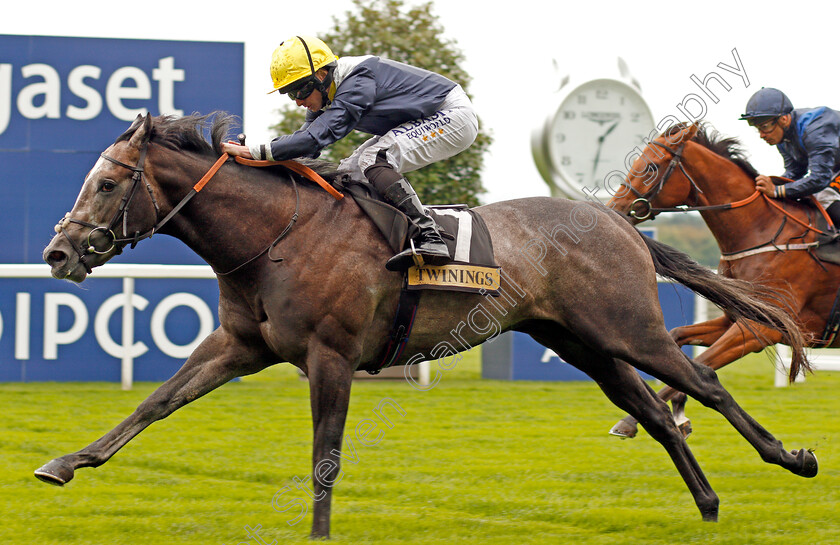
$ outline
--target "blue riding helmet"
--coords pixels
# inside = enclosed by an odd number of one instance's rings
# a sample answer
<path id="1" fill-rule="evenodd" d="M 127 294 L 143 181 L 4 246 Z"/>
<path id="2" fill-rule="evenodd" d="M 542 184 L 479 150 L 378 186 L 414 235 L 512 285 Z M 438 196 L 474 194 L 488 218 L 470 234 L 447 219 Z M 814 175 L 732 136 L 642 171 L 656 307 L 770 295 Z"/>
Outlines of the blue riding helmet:
<path id="1" fill-rule="evenodd" d="M 739 119 L 746 120 L 752 124 L 752 120 L 759 122 L 765 118 L 774 118 L 788 114 L 793 111 L 793 106 L 789 98 L 780 90 L 773 88 L 763 88 L 752 95 L 747 104 L 746 111 Z"/>

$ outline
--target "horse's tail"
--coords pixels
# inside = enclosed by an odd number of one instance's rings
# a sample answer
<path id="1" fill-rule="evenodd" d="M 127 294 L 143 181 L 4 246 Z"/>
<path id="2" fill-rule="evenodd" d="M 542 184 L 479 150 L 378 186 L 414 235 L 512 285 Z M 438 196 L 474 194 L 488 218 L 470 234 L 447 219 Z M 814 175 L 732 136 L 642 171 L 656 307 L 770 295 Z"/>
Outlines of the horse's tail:
<path id="1" fill-rule="evenodd" d="M 754 335 L 759 335 L 749 324 L 753 322 L 778 331 L 782 334 L 782 342 L 790 346 L 792 355 L 789 378 L 792 382 L 801 370 L 813 371 L 805 353 L 807 340 L 795 317 L 796 313 L 785 294 L 773 289 L 746 281 L 727 277 L 717 274 L 693 260 L 690 256 L 672 247 L 642 235 L 653 259 L 656 273 L 664 277 L 678 282 L 686 286 L 718 306 L 734 320 L 742 324 Z"/>

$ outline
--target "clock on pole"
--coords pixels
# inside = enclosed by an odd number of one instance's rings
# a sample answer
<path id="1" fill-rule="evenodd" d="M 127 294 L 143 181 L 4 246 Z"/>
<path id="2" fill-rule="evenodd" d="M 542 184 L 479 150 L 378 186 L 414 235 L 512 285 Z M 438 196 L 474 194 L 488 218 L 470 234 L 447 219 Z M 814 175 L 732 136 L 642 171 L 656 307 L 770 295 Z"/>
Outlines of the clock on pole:
<path id="1" fill-rule="evenodd" d="M 629 75 L 623 60 L 619 59 L 619 74 L 614 77 L 565 78 L 546 117 L 532 133 L 532 152 L 536 166 L 550 188 L 552 196 L 578 199 L 595 197 L 603 201 L 608 200 L 628 170 L 627 160 L 632 163 L 632 157 L 650 136 L 655 126 L 651 110 L 641 93 L 638 83 Z"/>

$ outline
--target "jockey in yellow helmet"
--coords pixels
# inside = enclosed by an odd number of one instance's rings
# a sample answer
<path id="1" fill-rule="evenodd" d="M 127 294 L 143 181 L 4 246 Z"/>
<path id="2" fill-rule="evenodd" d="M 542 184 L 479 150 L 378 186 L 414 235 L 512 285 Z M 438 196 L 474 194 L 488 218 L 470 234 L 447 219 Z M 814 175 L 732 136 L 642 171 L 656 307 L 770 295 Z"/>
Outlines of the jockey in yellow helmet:
<path id="1" fill-rule="evenodd" d="M 314 37 L 296 36 L 283 42 L 274 52 L 271 63 L 272 91 L 280 91 L 308 110 L 304 125 L 293 134 L 278 136 L 269 142 L 243 146 L 225 143 L 224 148 L 229 154 L 268 160 L 284 160 L 299 157 L 316 157 L 322 149 L 356 130 L 373 135 L 338 167 L 357 179 L 367 179 L 384 199 L 406 215 L 418 230 L 413 247 L 391 258 L 385 266 L 390 270 L 404 270 L 418 261 L 418 254 L 426 264 L 442 264 L 452 260 L 434 221 L 428 214 L 403 174 L 460 153 L 473 143 L 478 133 L 478 121 L 470 100 L 459 85 L 436 73 L 375 56 L 337 57 L 324 42 Z"/>
<path id="2" fill-rule="evenodd" d="M 283 94 L 288 94 L 293 100 L 309 96 L 313 90 L 318 90 L 326 104 L 329 89 L 332 83 L 332 74 L 337 64 L 338 59 L 324 42 L 316 38 L 296 36 L 285 41 L 275 49 L 271 59 L 270 70 L 273 83 L 273 89 L 270 93 L 277 91 Z M 327 77 L 321 78 L 316 74 L 323 69 L 321 74 Z"/>

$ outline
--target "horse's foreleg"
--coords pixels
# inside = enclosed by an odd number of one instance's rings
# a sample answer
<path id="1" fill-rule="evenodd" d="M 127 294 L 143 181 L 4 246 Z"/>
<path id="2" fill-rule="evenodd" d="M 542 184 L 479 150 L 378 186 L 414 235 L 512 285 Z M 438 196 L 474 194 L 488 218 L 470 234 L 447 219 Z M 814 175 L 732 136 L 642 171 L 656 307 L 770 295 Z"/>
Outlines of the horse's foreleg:
<path id="1" fill-rule="evenodd" d="M 669 333 L 676 343 L 680 346 L 687 345 L 685 344 L 700 346 L 710 346 L 726 333 L 733 323 L 731 319 L 725 314 L 714 319 L 694 324 L 690 324 L 673 328 Z"/>
<path id="2" fill-rule="evenodd" d="M 97 467 L 103 464 L 134 437 L 155 421 L 163 419 L 176 410 L 238 376 L 256 371 L 253 355 L 243 346 L 235 342 L 220 328 L 207 337 L 196 349 L 179 371 L 142 402 L 132 414 L 108 433 L 82 450 L 53 460 L 35 471 L 35 476 L 49 484 L 63 485 L 74 477 L 74 470 L 83 467 Z"/>
<path id="3" fill-rule="evenodd" d="M 313 489 L 314 495 L 313 518 L 311 538 L 328 538 L 330 531 L 331 503 L 333 486 L 341 480 L 340 457 L 342 450 L 342 439 L 349 403 L 353 372 L 348 360 L 325 346 L 319 346 L 311 350 L 307 357 L 307 363 L 314 434 L 313 453 Z"/>

